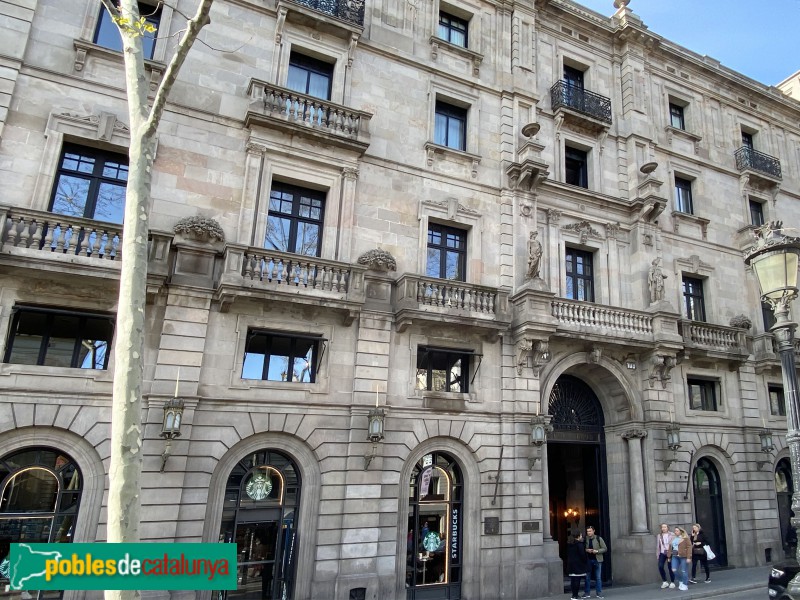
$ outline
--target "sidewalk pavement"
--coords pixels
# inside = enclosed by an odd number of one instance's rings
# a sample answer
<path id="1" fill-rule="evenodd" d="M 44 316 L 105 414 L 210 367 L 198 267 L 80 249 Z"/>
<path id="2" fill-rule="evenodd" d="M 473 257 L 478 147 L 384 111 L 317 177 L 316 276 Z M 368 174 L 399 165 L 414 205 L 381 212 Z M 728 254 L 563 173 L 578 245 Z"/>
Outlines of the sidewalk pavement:
<path id="1" fill-rule="evenodd" d="M 711 582 L 707 584 L 702 579 L 698 579 L 698 584 L 689 584 L 689 591 L 679 591 L 677 587 L 673 589 L 661 589 L 661 583 L 658 573 L 655 569 L 653 583 L 644 585 L 603 587 L 603 596 L 608 600 L 699 600 L 730 593 L 753 590 L 753 600 L 768 600 L 768 582 L 771 566 L 737 568 L 711 571 Z M 548 597 L 550 599 L 569 598 L 571 594 L 567 593 Z M 594 597 L 594 589 L 592 589 L 592 600 Z"/>

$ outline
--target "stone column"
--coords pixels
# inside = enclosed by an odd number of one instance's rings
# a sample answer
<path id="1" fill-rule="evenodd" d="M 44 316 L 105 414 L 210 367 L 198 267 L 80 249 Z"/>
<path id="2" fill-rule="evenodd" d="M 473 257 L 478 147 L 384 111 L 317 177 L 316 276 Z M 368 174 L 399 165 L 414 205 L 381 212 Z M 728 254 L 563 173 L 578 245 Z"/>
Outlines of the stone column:
<path id="1" fill-rule="evenodd" d="M 632 534 L 647 533 L 646 497 L 645 498 L 642 456 L 642 439 L 648 435 L 646 431 L 637 429 L 626 432 L 622 436 L 627 442 L 628 447 L 630 482 L 630 497 Z"/>

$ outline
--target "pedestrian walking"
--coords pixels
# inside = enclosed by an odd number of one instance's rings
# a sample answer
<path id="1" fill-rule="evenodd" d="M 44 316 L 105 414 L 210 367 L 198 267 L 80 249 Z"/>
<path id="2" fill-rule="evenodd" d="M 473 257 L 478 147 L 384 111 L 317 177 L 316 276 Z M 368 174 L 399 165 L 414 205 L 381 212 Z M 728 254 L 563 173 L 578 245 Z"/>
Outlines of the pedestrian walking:
<path id="1" fill-rule="evenodd" d="M 672 569 L 676 576 L 679 582 L 679 591 L 688 591 L 688 565 L 692 560 L 692 544 L 685 530 L 680 527 L 675 527 L 674 532 L 674 537 L 670 546 L 670 556 L 672 564 Z"/>
<path id="2" fill-rule="evenodd" d="M 709 543 L 699 524 L 695 523 L 692 527 L 690 539 L 692 543 L 692 573 L 689 583 L 694 584 L 698 582 L 695 580 L 698 561 L 701 564 L 705 572 L 705 583 L 710 583 L 710 575 L 708 563 L 708 557 L 704 547 Z"/>
<path id="3" fill-rule="evenodd" d="M 568 546 L 567 553 L 567 560 L 568 574 L 570 578 L 571 592 L 571 600 L 578 600 L 581 580 L 581 578 L 587 576 L 588 567 L 588 563 L 583 535 L 579 532 L 574 541 Z"/>
<path id="4" fill-rule="evenodd" d="M 660 532 L 657 536 L 657 556 L 659 573 L 662 579 L 661 589 L 671 588 L 675 589 L 675 575 L 673 571 L 671 561 L 669 557 L 670 546 L 674 536 L 666 523 L 662 523 L 660 527 Z M 667 579 L 667 571 L 669 576 L 669 582 Z"/>
<path id="5" fill-rule="evenodd" d="M 594 575 L 595 581 L 595 592 L 596 598 L 605 598 L 602 594 L 602 569 L 603 557 L 607 550 L 607 546 L 603 539 L 595 534 L 595 528 L 591 525 L 586 528 L 586 534 L 585 546 L 588 562 L 588 568 L 586 576 L 584 589 L 586 598 L 590 596 L 591 582 L 592 575 Z"/>

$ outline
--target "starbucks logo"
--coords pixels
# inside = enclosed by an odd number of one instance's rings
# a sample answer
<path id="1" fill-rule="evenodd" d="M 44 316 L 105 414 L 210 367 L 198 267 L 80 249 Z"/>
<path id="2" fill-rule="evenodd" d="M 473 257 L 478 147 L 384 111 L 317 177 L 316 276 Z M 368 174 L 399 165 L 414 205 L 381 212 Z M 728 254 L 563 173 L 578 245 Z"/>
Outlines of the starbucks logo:
<path id="1" fill-rule="evenodd" d="M 247 483 L 245 490 L 247 495 L 253 500 L 259 501 L 264 499 L 269 495 L 272 490 L 272 484 L 269 478 L 262 474 L 255 474 Z"/>
<path id="2" fill-rule="evenodd" d="M 423 546 L 427 552 L 432 552 L 436 551 L 439 547 L 441 542 L 438 532 L 430 532 L 423 538 Z"/>

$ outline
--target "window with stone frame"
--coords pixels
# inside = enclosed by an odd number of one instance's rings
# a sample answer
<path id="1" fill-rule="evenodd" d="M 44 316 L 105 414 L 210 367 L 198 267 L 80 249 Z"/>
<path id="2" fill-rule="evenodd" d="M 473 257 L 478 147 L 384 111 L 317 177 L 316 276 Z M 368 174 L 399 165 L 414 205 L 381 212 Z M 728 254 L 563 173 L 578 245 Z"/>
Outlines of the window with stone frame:
<path id="1" fill-rule="evenodd" d="M 714 411 L 718 411 L 717 392 L 717 382 L 713 380 L 696 378 L 687 378 L 687 386 L 689 397 L 689 407 L 691 410 Z"/>
<path id="2" fill-rule="evenodd" d="M 565 250 L 566 265 L 565 263 L 566 282 L 565 293 L 567 298 L 581 301 L 594 302 L 595 296 L 594 292 L 593 253 L 569 247 Z"/>
<path id="3" fill-rule="evenodd" d="M 14 307 L 3 363 L 102 370 L 107 369 L 115 325 L 114 316 L 106 314 L 67 310 L 45 307 L 21 305 Z"/>
<path id="4" fill-rule="evenodd" d="M 62 150 L 51 198 L 49 210 L 53 213 L 119 224 L 123 222 L 128 171 L 128 157 L 122 154 L 73 144 L 64 144 Z"/>
<path id="5" fill-rule="evenodd" d="M 417 349 L 417 389 L 438 392 L 469 393 L 469 378 L 471 358 L 474 354 L 472 351 L 421 346 Z"/>
<path id="6" fill-rule="evenodd" d="M 684 276 L 682 281 L 685 317 L 690 320 L 694 321 L 705 322 L 706 318 L 703 281 L 702 279 Z"/>
<path id="7" fill-rule="evenodd" d="M 466 48 L 468 47 L 468 21 L 464 19 L 444 11 L 439 11 L 438 37 L 454 45 Z"/>
<path id="8" fill-rule="evenodd" d="M 430 222 L 428 229 L 426 275 L 430 277 L 460 281 L 466 281 L 467 231 L 437 223 Z"/>
<path id="9" fill-rule="evenodd" d="M 752 225 L 756 227 L 763 225 L 765 223 L 764 214 L 764 206 L 762 202 L 755 200 L 751 198 L 748 202 L 749 208 L 751 226 Z"/>
<path id="10" fill-rule="evenodd" d="M 332 87 L 334 64 L 293 51 L 290 55 L 286 87 L 297 92 L 325 100 L 330 100 Z"/>
<path id="11" fill-rule="evenodd" d="M 468 111 L 466 108 L 459 106 L 437 99 L 435 106 L 434 141 L 435 144 L 461 151 L 466 151 L 467 125 L 467 115 Z"/>
<path id="12" fill-rule="evenodd" d="M 282 252 L 311 256 L 320 256 L 326 193 L 320 191 L 274 181 L 271 189 L 266 231 L 264 241 L 264 247 Z"/>
<path id="13" fill-rule="evenodd" d="M 778 385 L 768 385 L 768 391 L 770 407 L 770 414 L 774 416 L 786 416 L 786 407 L 783 387 Z"/>
<path id="14" fill-rule="evenodd" d="M 247 335 L 242 373 L 242 379 L 247 379 L 299 383 L 315 383 L 318 372 L 318 362 L 326 340 L 319 336 L 251 329 Z"/>
<path id="15" fill-rule="evenodd" d="M 692 180 L 676 176 L 675 179 L 675 211 L 683 213 L 692 215 L 693 213 Z"/>
<path id="16" fill-rule="evenodd" d="M 686 129 L 685 122 L 685 107 L 674 102 L 669 102 L 670 122 L 670 126 L 677 129 L 684 130 Z"/>
<path id="17" fill-rule="evenodd" d="M 588 188 L 588 152 L 569 146 L 565 146 L 564 156 L 565 172 L 565 183 L 577 186 L 584 188 Z"/>
<path id="18" fill-rule="evenodd" d="M 93 43 L 108 49 L 122 52 L 122 41 L 118 28 L 113 21 L 107 9 L 101 5 L 98 19 L 93 38 Z M 142 37 L 143 57 L 147 59 L 152 59 L 154 54 L 156 41 L 161 18 L 161 5 L 152 5 L 140 2 L 138 8 L 141 17 L 145 18 L 146 23 L 154 27 L 155 32 L 145 32 Z"/>

